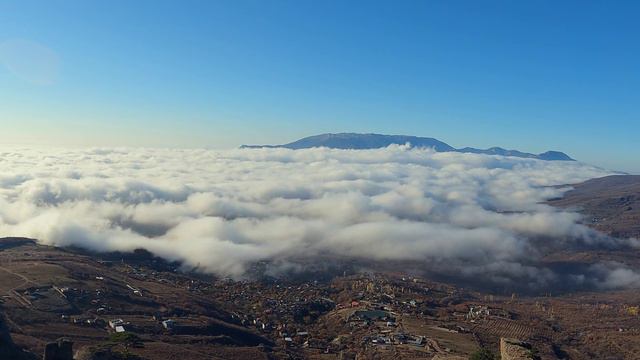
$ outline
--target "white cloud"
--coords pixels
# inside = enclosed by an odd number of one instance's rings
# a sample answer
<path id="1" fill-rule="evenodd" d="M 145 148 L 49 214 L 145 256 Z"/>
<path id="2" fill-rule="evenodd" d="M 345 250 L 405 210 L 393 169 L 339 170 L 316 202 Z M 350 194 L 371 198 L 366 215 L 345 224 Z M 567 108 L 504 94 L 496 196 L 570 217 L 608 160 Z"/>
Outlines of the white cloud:
<path id="1" fill-rule="evenodd" d="M 614 262 L 606 262 L 592 265 L 589 269 L 593 275 L 590 279 L 598 288 L 607 290 L 611 289 L 632 288 L 640 288 L 640 273 L 620 263 Z"/>
<path id="2" fill-rule="evenodd" d="M 240 276 L 255 261 L 332 254 L 364 259 L 426 261 L 467 276 L 477 272 L 493 276 L 497 281 L 510 276 L 525 276 L 540 281 L 552 277 L 548 271 L 522 264 L 537 255 L 530 242 L 535 238 L 551 237 L 560 241 L 598 241 L 599 236 L 578 223 L 579 215 L 540 204 L 545 200 L 560 195 L 567 189 L 547 186 L 573 183 L 609 174 L 604 170 L 576 162 L 550 162 L 528 159 L 456 153 L 435 153 L 428 149 L 412 149 L 406 145 L 374 150 L 335 150 L 323 148 L 303 150 L 271 149 L 243 149 L 225 151 L 158 149 L 91 149 L 87 150 L 10 148 L 0 149 L 0 235 L 33 237 L 46 244 L 80 246 L 100 251 L 146 249 L 161 257 L 217 274 Z"/>

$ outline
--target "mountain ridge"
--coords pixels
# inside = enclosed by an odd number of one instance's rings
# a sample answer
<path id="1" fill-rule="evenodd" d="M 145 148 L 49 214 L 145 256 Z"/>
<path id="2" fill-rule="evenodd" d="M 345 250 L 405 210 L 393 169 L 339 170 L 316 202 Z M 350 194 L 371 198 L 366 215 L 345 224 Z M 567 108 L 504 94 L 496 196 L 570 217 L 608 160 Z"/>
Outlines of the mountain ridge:
<path id="1" fill-rule="evenodd" d="M 516 150 L 510 150 L 499 147 L 492 147 L 488 149 L 480 149 L 469 147 L 457 149 L 435 138 L 404 135 L 387 135 L 370 133 L 366 134 L 356 133 L 326 133 L 307 137 L 286 144 L 278 145 L 242 145 L 241 148 L 274 148 L 303 149 L 317 147 L 325 147 L 339 149 L 369 149 L 382 148 L 394 144 L 402 145 L 408 143 L 416 147 L 429 147 L 438 152 L 455 152 L 507 156 L 553 161 L 576 161 L 564 153 L 559 151 L 548 151 L 538 154 L 529 153 Z"/>

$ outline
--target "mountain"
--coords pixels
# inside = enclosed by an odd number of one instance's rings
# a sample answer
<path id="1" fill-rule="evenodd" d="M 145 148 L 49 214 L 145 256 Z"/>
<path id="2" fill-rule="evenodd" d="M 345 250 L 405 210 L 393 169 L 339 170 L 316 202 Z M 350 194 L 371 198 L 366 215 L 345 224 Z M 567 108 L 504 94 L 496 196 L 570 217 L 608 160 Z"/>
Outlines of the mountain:
<path id="1" fill-rule="evenodd" d="M 547 160 L 574 161 L 573 159 L 564 153 L 556 151 L 549 151 L 539 154 L 526 153 L 516 150 L 509 150 L 498 147 L 494 147 L 487 149 L 478 149 L 468 147 L 457 149 L 439 140 L 433 138 L 399 135 L 366 134 L 352 133 L 339 133 L 335 134 L 327 133 L 303 138 L 287 144 L 279 145 L 242 145 L 241 148 L 276 148 L 301 149 L 317 147 L 323 147 L 339 149 L 369 149 L 382 148 L 394 144 L 399 144 L 401 145 L 409 143 L 415 147 L 428 147 L 433 149 L 438 152 L 457 152 L 509 156 Z"/>
<path id="2" fill-rule="evenodd" d="M 480 149 L 465 147 L 465 148 L 454 150 L 456 151 L 466 153 L 471 153 L 493 155 L 510 156 L 528 158 L 534 158 L 544 160 L 575 161 L 566 154 L 562 152 L 556 151 L 548 151 L 543 153 L 537 154 L 527 153 L 516 150 L 509 150 L 502 148 L 498 147 L 494 147 L 487 149 Z"/>
<path id="3" fill-rule="evenodd" d="M 324 134 L 307 137 L 301 139 L 284 145 L 243 145 L 242 148 L 279 147 L 294 149 L 302 149 L 316 147 L 325 147 L 339 149 L 370 149 L 387 147 L 392 144 L 404 144 L 409 143 L 413 146 L 418 147 L 430 147 L 439 152 L 454 151 L 456 150 L 449 145 L 436 139 L 430 138 L 412 136 L 396 135 L 365 134 L 347 133 L 339 133 L 337 134 Z"/>

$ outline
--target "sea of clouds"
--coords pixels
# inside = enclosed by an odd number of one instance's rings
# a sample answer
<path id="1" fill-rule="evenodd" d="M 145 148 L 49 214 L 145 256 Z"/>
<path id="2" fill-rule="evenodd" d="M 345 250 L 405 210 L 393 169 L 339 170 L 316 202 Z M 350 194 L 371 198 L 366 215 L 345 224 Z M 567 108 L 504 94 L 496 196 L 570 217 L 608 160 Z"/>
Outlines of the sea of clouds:
<path id="1" fill-rule="evenodd" d="M 551 187 L 604 176 L 612 172 L 577 162 L 564 162 L 458 153 L 439 153 L 406 145 L 373 150 L 340 150 L 321 148 L 302 150 L 274 149 L 200 150 L 170 149 L 68 149 L 0 148 L 0 236 L 21 236 L 35 238 L 42 243 L 59 246 L 73 245 L 97 251 L 130 251 L 141 247 L 164 259 L 182 262 L 185 267 L 226 276 L 241 277 L 254 262 L 335 255 L 380 261 L 412 261 L 463 277 L 486 276 L 498 282 L 520 279 L 540 286 L 556 276 L 552 270 L 530 264 L 541 254 L 533 242 L 549 238 L 558 244 L 595 243 L 611 240 L 579 224 L 580 215 L 546 206 L 544 200 L 561 196 L 569 187 Z M 619 265 L 597 264 L 592 273 L 601 274 L 591 281 L 604 288 L 638 286 L 640 275 Z"/>

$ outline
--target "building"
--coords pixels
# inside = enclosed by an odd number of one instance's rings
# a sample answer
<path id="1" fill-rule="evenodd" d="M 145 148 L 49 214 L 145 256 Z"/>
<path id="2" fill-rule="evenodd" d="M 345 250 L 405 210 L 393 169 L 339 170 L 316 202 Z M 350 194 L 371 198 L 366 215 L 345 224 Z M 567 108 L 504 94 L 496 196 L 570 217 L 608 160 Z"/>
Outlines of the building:
<path id="1" fill-rule="evenodd" d="M 484 306 L 470 306 L 469 311 L 466 315 L 466 319 L 471 320 L 481 318 L 490 315 L 490 311 L 488 307 Z"/>
<path id="2" fill-rule="evenodd" d="M 422 345 L 424 341 L 424 337 L 422 336 L 417 336 L 412 338 L 411 337 L 408 341 L 407 339 L 407 343 L 413 345 L 420 346 Z"/>
<path id="3" fill-rule="evenodd" d="M 120 326 L 124 325 L 124 321 L 121 319 L 112 319 L 111 321 L 110 319 L 108 323 L 110 328 L 114 329 L 118 326 Z"/>

